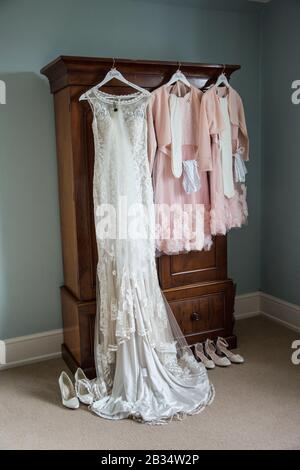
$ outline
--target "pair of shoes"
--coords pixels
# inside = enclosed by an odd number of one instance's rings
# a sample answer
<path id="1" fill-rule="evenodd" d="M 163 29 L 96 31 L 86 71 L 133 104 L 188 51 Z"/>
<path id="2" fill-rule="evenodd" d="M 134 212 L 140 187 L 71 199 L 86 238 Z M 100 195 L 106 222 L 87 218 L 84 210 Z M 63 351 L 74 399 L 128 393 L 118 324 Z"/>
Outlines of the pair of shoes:
<path id="1" fill-rule="evenodd" d="M 66 407 L 70 409 L 75 409 L 79 408 L 79 401 L 89 406 L 93 401 L 93 395 L 91 392 L 91 387 L 89 381 L 80 367 L 75 374 L 75 388 L 71 379 L 65 371 L 62 371 L 58 380 L 62 399 L 62 404 Z"/>
<path id="2" fill-rule="evenodd" d="M 244 361 L 243 357 L 238 354 L 235 354 L 228 350 L 228 344 L 225 339 L 219 337 L 215 346 L 212 340 L 207 339 L 203 347 L 203 343 L 197 343 L 195 346 L 195 354 L 205 366 L 208 369 L 213 369 L 216 365 L 220 367 L 227 367 L 233 363 L 243 363 Z"/>
<path id="3" fill-rule="evenodd" d="M 207 339 L 204 345 L 201 343 L 196 344 L 195 351 L 196 355 L 205 366 L 208 369 L 214 369 L 216 365 L 220 367 L 228 367 L 231 363 L 227 357 L 221 357 L 217 354 L 215 345 L 211 339 Z"/>
<path id="4" fill-rule="evenodd" d="M 224 355 L 228 358 L 231 363 L 237 364 L 241 364 L 245 362 L 243 357 L 241 355 L 232 353 L 232 351 L 228 350 L 229 346 L 227 342 L 224 338 L 218 337 L 216 345 L 217 347 L 217 352 Z"/>

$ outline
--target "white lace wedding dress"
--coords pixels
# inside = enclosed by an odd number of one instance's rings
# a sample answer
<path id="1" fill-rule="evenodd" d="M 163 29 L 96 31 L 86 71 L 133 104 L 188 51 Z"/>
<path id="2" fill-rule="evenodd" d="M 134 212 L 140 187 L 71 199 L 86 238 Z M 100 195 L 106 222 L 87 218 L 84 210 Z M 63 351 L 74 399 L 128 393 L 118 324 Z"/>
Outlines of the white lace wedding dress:
<path id="1" fill-rule="evenodd" d="M 196 361 L 187 345 L 171 312 L 163 297 L 159 286 L 155 262 L 154 217 L 153 194 L 147 156 L 145 111 L 149 98 L 140 92 L 124 96 L 113 96 L 100 91 L 92 90 L 87 97 L 93 112 L 93 128 L 95 148 L 94 187 L 94 207 L 98 253 L 97 280 L 97 309 L 95 331 L 95 358 L 97 377 L 93 383 L 94 399 L 91 410 L 100 416 L 110 419 L 133 418 L 149 424 L 161 424 L 173 418 L 197 413 L 212 401 L 214 393 L 204 366 Z"/>

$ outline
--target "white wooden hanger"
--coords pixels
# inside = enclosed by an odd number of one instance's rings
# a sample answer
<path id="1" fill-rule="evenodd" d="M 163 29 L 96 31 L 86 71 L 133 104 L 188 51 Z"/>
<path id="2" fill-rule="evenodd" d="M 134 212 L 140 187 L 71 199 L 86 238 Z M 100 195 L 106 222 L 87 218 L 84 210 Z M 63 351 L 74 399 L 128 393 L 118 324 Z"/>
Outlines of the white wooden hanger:
<path id="1" fill-rule="evenodd" d="M 228 88 L 230 87 L 229 82 L 225 74 L 225 65 L 223 65 L 223 69 L 222 72 L 219 76 L 216 82 L 215 86 L 218 87 L 222 84 L 223 84 Z"/>
<path id="2" fill-rule="evenodd" d="M 102 87 L 107 83 L 113 79 L 115 78 L 116 79 L 136 90 L 146 95 L 150 95 L 149 91 L 127 80 L 115 67 L 115 59 L 113 59 L 113 65 L 102 81 L 80 96 L 79 101 L 85 100 L 87 99 L 87 95 L 92 91 Z"/>
<path id="3" fill-rule="evenodd" d="M 190 82 L 187 79 L 185 75 L 181 72 L 180 67 L 180 62 L 179 65 L 178 70 L 174 73 L 169 81 L 166 85 L 167 86 L 173 85 L 175 83 L 179 81 L 180 81 L 185 85 L 190 88 L 191 86 Z"/>

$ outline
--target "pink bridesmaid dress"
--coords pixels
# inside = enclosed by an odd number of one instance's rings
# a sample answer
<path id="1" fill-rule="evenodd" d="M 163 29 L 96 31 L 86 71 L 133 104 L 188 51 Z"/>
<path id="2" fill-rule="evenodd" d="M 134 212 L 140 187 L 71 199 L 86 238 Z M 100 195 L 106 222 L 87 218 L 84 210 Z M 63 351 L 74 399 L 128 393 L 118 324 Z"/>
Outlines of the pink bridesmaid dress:
<path id="1" fill-rule="evenodd" d="M 199 130 L 200 126 L 200 105 L 203 93 L 195 87 L 188 87 L 178 82 L 174 85 L 161 87 L 153 92 L 148 107 L 148 154 L 154 189 L 154 200 L 156 212 L 156 244 L 157 254 L 177 254 L 183 252 L 206 250 L 210 249 L 212 242 L 210 231 L 210 204 L 208 178 L 207 171 L 211 170 L 211 155 L 200 156 Z"/>
<path id="2" fill-rule="evenodd" d="M 249 160 L 249 142 L 242 100 L 238 93 L 232 87 L 226 88 L 214 86 L 204 94 L 201 102 L 200 133 L 200 158 L 211 159 L 212 163 L 212 170 L 209 175 L 211 213 L 210 222 L 211 235 L 226 234 L 230 229 L 240 227 L 246 223 L 248 215 L 246 196 L 245 174 L 246 170 L 244 162 Z M 231 173 L 228 164 L 228 157 L 231 157 Z M 230 153 L 224 160 L 225 152 Z M 230 150 L 227 146 L 231 138 Z"/>

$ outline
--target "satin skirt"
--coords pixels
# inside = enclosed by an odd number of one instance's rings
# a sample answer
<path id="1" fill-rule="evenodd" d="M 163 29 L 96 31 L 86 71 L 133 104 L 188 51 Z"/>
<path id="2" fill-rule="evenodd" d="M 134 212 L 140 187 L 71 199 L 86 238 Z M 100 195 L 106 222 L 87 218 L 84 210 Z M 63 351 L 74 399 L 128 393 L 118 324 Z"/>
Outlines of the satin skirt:
<path id="1" fill-rule="evenodd" d="M 148 337 L 135 334 L 131 339 L 119 346 L 116 363 L 116 367 L 113 386 L 111 394 L 91 404 L 91 410 L 103 418 L 115 420 L 127 418 L 132 418 L 147 424 L 163 424 L 172 419 L 181 419 L 185 416 L 199 413 L 207 405 L 211 403 L 214 397 L 214 390 L 207 378 L 205 367 L 200 367 L 195 375 L 185 372 L 183 367 L 181 375 L 176 375 L 176 371 L 169 370 L 162 362 L 155 350 L 149 343 Z"/>

